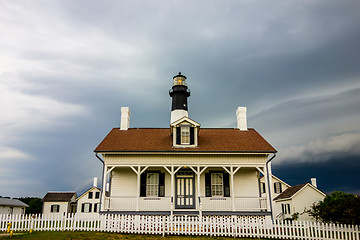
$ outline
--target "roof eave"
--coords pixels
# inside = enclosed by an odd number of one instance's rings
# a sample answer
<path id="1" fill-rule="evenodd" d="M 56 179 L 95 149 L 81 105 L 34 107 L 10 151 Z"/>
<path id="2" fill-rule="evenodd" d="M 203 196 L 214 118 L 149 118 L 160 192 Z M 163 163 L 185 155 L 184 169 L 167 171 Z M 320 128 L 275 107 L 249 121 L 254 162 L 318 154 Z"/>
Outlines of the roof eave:
<path id="1" fill-rule="evenodd" d="M 180 151 L 182 150 L 176 151 L 156 150 L 94 150 L 95 153 L 193 153 L 191 154 L 198 153 L 217 153 L 242 154 L 268 154 L 277 153 L 277 151 Z"/>

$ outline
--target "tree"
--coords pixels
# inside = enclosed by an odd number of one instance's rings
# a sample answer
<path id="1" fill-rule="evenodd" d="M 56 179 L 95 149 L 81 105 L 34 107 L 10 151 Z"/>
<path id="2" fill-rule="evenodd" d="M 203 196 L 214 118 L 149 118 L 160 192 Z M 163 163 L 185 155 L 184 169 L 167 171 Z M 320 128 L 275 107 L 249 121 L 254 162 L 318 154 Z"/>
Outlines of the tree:
<path id="1" fill-rule="evenodd" d="M 324 200 L 319 202 L 318 204 L 314 204 L 308 212 L 311 216 L 318 220 L 328 223 L 330 222 L 335 223 L 349 224 L 358 225 L 360 224 L 360 197 L 356 195 L 352 194 L 348 194 L 340 191 L 335 191 L 330 195 L 326 196 Z"/>
<path id="2" fill-rule="evenodd" d="M 17 198 L 21 201 L 29 205 L 28 209 L 27 207 L 25 213 L 28 214 L 33 214 L 42 213 L 42 209 L 43 203 L 41 198 L 31 197 L 26 197 L 22 198 Z"/>

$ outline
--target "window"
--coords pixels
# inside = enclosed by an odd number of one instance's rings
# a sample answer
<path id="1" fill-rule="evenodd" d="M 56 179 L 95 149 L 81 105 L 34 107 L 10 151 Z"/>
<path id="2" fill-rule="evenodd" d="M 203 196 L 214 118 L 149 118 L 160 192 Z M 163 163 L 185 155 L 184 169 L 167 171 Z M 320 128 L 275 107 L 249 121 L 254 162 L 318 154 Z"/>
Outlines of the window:
<path id="1" fill-rule="evenodd" d="M 179 145 L 194 145 L 195 143 L 195 127 L 193 127 L 188 125 L 186 126 L 176 127 L 176 144 Z"/>
<path id="2" fill-rule="evenodd" d="M 165 173 L 161 173 L 160 171 L 152 171 L 154 172 L 149 171 L 142 174 L 141 175 L 140 198 L 141 197 L 164 197 L 165 195 Z"/>
<path id="3" fill-rule="evenodd" d="M 181 144 L 190 144 L 190 127 L 181 127 Z"/>
<path id="4" fill-rule="evenodd" d="M 278 194 L 280 194 L 282 191 L 282 187 L 280 182 L 275 182 L 274 185 L 274 192 Z"/>
<path id="5" fill-rule="evenodd" d="M 290 211 L 290 204 L 281 204 L 282 208 L 282 213 L 285 214 L 291 214 Z"/>
<path id="6" fill-rule="evenodd" d="M 61 206 L 57 204 L 53 204 L 52 206 L 51 204 L 51 212 L 59 212 L 60 207 Z"/>
<path id="7" fill-rule="evenodd" d="M 210 173 L 205 173 L 205 189 L 206 197 L 230 197 L 229 176 L 229 174 L 225 172 L 208 172 Z"/>
<path id="8" fill-rule="evenodd" d="M 94 211 L 92 212 L 98 212 L 98 207 L 99 203 L 95 203 L 97 204 L 94 204 Z"/>
<path id="9" fill-rule="evenodd" d="M 146 193 L 146 196 L 158 196 L 159 182 L 159 173 L 147 173 Z"/>
<path id="10" fill-rule="evenodd" d="M 223 196 L 223 174 L 221 173 L 211 173 L 211 190 L 212 196 Z"/>
<path id="11" fill-rule="evenodd" d="M 92 199 L 93 197 L 93 192 L 89 192 L 88 195 L 88 199 Z"/>
<path id="12" fill-rule="evenodd" d="M 100 197 L 100 192 L 96 192 L 95 195 L 95 199 L 99 199 Z"/>
<path id="13" fill-rule="evenodd" d="M 91 210 L 92 204 L 90 203 L 83 203 L 82 206 L 81 212 L 87 213 L 91 212 Z"/>

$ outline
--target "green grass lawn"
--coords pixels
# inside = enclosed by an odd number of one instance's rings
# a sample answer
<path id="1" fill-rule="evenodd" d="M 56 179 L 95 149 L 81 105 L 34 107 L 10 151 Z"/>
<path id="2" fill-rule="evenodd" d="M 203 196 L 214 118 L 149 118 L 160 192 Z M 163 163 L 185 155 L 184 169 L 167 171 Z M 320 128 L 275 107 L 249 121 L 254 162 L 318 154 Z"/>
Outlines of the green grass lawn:
<path id="1" fill-rule="evenodd" d="M 34 232 L 30 235 L 29 232 L 25 232 L 21 235 L 14 235 L 12 239 L 33 239 L 46 240 L 50 239 L 61 240 L 69 240 L 73 239 L 80 240 L 85 240 L 106 239 L 113 240 L 120 239 L 125 239 L 138 240 L 142 239 L 146 240 L 167 239 L 177 239 L 181 240 L 190 239 L 203 240 L 208 239 L 211 237 L 205 236 L 167 236 L 163 237 L 160 235 L 147 235 L 125 234 L 114 233 L 100 232 L 81 232 L 79 231 L 75 232 L 69 231 L 59 232 L 55 232 L 46 231 L 44 232 Z M 229 240 L 235 238 L 229 237 L 212 237 L 210 239 L 221 240 Z M 250 238 L 240 238 L 242 239 L 246 239 L 250 240 Z M 2 238 L 9 238 L 7 235 Z"/>

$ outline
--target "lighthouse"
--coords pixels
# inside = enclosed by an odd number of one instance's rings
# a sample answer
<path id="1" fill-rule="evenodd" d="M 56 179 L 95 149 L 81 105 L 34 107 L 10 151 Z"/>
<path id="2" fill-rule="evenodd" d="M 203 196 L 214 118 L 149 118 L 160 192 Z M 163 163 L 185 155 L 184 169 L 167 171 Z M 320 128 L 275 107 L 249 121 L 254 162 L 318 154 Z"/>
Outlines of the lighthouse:
<path id="1" fill-rule="evenodd" d="M 171 90 L 170 88 L 169 94 L 172 99 L 171 116 L 170 124 L 185 116 L 188 117 L 188 108 L 187 99 L 190 95 L 190 91 L 187 86 L 186 83 L 186 77 L 179 72 L 179 74 L 173 77 L 173 85 Z"/>

